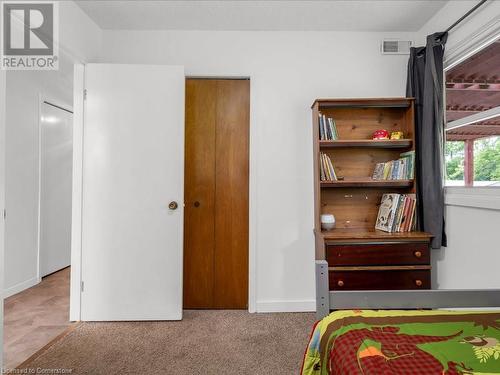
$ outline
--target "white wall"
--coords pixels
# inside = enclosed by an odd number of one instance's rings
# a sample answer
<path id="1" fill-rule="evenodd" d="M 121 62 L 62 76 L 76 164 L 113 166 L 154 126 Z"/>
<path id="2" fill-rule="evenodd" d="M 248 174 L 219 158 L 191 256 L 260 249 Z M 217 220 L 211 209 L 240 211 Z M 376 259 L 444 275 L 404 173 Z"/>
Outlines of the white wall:
<path id="1" fill-rule="evenodd" d="M 184 65 L 187 76 L 247 76 L 251 77 L 250 218 L 250 244 L 251 274 L 256 273 L 256 282 L 250 286 L 251 311 L 255 306 L 258 311 L 315 310 L 313 215 L 313 191 L 311 105 L 316 97 L 334 97 L 404 96 L 405 90 L 407 56 L 384 56 L 380 54 L 379 43 L 384 36 L 413 37 L 408 34 L 400 33 L 396 35 L 372 33 L 320 32 L 270 32 L 128 31 L 104 31 L 103 62 L 176 64 Z"/>
<path id="2" fill-rule="evenodd" d="M 71 109 L 72 105 L 73 63 L 81 60 L 85 61 L 98 58 L 101 48 L 101 30 L 72 1 L 61 1 L 59 10 L 60 22 L 60 67 L 58 71 L 7 71 L 6 107 L 6 196 L 7 219 L 5 231 L 5 273 L 4 296 L 13 294 L 33 285 L 38 282 L 37 248 L 38 236 L 38 141 L 39 98 L 52 100 Z"/>
<path id="3" fill-rule="evenodd" d="M 433 251 L 434 287 L 441 289 L 469 288 L 500 288 L 500 275 L 498 271 L 498 265 L 500 261 L 500 238 L 498 232 L 500 225 L 500 209 L 491 209 L 460 206 L 464 204 L 474 205 L 474 200 L 484 206 L 488 206 L 488 201 L 497 202 L 500 196 L 500 188 L 485 194 L 483 189 L 448 189 L 446 193 L 446 228 L 448 239 L 448 247 Z M 492 25 L 495 20 L 500 21 L 500 1 L 489 1 L 458 26 L 450 32 L 445 51 L 445 61 L 455 57 L 458 51 L 470 49 L 467 40 L 488 25 Z M 426 23 L 418 33 L 420 42 L 425 44 L 425 36 L 434 32 L 444 30 L 474 6 L 477 2 L 465 1 L 449 1 L 435 16 Z"/>
<path id="4" fill-rule="evenodd" d="M 5 99 L 6 77 L 5 71 L 0 70 L 0 291 L 3 291 L 4 279 L 4 231 L 5 227 L 2 213 L 3 211 L 5 200 L 5 143 Z M 0 369 L 4 368 L 3 367 L 3 303 L 0 303 Z M 4 300 L 0 298 L 0 302 Z"/>
<path id="5" fill-rule="evenodd" d="M 500 225 L 500 210 L 493 210 L 481 208 L 462 207 L 449 204 L 446 208 L 446 226 L 448 238 L 448 247 L 433 252 L 436 269 L 437 285 L 440 289 L 465 289 L 500 288 L 500 279 L 498 268 L 500 261 L 500 238 L 498 233 Z"/>

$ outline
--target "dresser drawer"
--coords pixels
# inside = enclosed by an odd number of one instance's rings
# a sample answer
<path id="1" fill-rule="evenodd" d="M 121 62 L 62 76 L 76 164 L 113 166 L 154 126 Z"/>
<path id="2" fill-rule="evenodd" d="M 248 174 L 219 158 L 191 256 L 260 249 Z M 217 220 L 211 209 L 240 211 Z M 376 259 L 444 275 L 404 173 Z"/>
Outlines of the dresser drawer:
<path id="1" fill-rule="evenodd" d="M 327 245 L 326 248 L 326 256 L 329 266 L 349 266 L 394 265 L 426 265 L 430 264 L 430 255 L 428 243 L 399 243 L 371 244 L 367 243 L 365 244 Z"/>
<path id="2" fill-rule="evenodd" d="M 430 270 L 367 270 L 345 271 L 329 271 L 329 282 L 330 290 L 390 290 L 413 289 L 430 289 L 431 285 L 431 275 Z"/>

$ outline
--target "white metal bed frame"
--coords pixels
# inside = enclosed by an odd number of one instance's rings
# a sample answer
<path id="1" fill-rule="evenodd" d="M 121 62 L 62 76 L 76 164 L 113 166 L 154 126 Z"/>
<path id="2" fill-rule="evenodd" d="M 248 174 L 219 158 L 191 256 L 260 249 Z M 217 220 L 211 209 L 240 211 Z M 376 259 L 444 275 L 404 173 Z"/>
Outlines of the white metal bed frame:
<path id="1" fill-rule="evenodd" d="M 328 272 L 328 263 L 324 260 L 316 260 L 316 318 L 321 319 L 329 314 L 330 310 L 347 309 L 385 309 L 450 308 L 483 308 L 500 307 L 500 289 L 464 289 L 442 290 L 402 290 L 388 291 L 384 290 L 378 291 L 329 291 Z"/>

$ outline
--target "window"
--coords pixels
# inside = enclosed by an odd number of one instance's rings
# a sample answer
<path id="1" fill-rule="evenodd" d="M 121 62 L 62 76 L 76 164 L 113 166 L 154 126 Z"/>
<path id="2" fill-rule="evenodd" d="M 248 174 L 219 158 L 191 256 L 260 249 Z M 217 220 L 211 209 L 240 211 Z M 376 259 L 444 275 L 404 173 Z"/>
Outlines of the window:
<path id="1" fill-rule="evenodd" d="M 500 40 L 497 40 L 459 64 L 445 72 L 446 76 L 446 144 L 445 151 L 446 173 L 446 186 L 465 186 L 500 187 Z"/>
<path id="2" fill-rule="evenodd" d="M 472 171 L 471 180 L 473 186 L 495 186 L 500 187 L 500 136 L 494 136 L 492 137 L 461 141 L 455 141 L 451 140 L 446 142 L 446 178 L 447 186 L 465 186 L 465 170 Z M 465 156 L 466 152 L 471 152 L 472 156 L 467 162 Z M 471 166 L 467 165 L 471 162 Z"/>

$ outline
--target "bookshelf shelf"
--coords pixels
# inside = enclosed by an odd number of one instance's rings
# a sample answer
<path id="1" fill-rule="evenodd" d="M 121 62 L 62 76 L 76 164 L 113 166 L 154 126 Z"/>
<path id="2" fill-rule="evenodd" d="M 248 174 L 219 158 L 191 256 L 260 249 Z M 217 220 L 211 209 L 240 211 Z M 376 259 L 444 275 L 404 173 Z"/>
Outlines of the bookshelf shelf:
<path id="1" fill-rule="evenodd" d="M 316 107 L 321 110 L 333 108 L 405 108 L 409 108 L 413 106 L 413 98 L 408 98 L 395 97 L 393 98 L 376 98 L 354 99 L 316 99 L 312 106 L 313 110 Z"/>
<path id="2" fill-rule="evenodd" d="M 313 129 L 315 216 L 315 228 L 316 258 L 328 261 L 329 290 L 366 290 L 429 289 L 431 284 L 430 245 L 431 234 L 411 230 L 413 221 L 402 220 L 410 217 L 409 211 L 415 209 L 416 179 L 373 179 L 372 176 L 383 176 L 397 178 L 413 178 L 415 150 L 414 100 L 410 98 L 371 98 L 367 99 L 317 99 L 312 106 Z M 385 214 L 387 224 L 391 218 L 393 224 L 385 226 L 393 232 L 376 230 L 375 226 L 384 193 L 393 196 L 390 214 Z M 402 132 L 405 139 L 393 140 L 372 140 L 373 133 L 382 129 L 392 132 Z M 336 222 L 335 228 L 327 231 L 321 229 L 321 218 L 322 214 L 334 214 Z M 382 212 L 389 211 L 385 205 Z M 386 195 L 384 202 L 389 202 Z"/>
<path id="3" fill-rule="evenodd" d="M 357 140 L 355 139 L 347 140 L 341 139 L 343 140 L 320 140 L 319 145 L 320 149 L 337 148 L 361 147 L 366 148 L 371 148 L 404 149 L 412 147 L 413 142 L 411 139 L 389 140 L 381 140 L 361 139 Z"/>
<path id="4" fill-rule="evenodd" d="M 383 187 L 392 188 L 408 188 L 413 186 L 413 180 L 375 180 L 371 178 L 363 177 L 358 178 L 350 177 L 343 180 L 331 181 L 321 181 L 319 185 L 323 188 L 348 187 L 372 187 L 385 188 Z"/>

